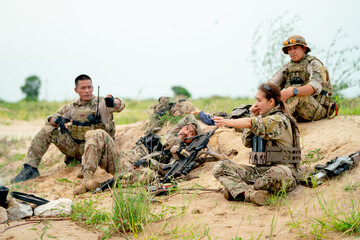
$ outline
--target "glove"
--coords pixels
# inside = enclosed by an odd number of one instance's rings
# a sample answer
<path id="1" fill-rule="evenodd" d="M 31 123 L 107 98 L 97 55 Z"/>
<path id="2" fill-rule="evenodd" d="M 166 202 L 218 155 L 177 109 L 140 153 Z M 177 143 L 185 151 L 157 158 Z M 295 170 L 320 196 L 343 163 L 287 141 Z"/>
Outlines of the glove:
<path id="1" fill-rule="evenodd" d="M 135 167 L 140 167 L 141 166 L 146 167 L 150 164 L 149 163 L 146 159 L 139 159 L 141 160 L 137 160 L 134 164 Z"/>
<path id="2" fill-rule="evenodd" d="M 202 122 L 208 125 L 215 125 L 215 123 L 211 116 L 210 115 L 205 113 L 202 111 L 200 112 L 199 113 L 199 117 Z"/>
<path id="3" fill-rule="evenodd" d="M 65 125 L 65 123 L 69 122 L 69 119 L 66 119 L 62 117 L 55 117 L 55 120 L 54 120 L 56 124 L 60 127 L 60 131 L 62 135 L 63 134 L 67 132 L 69 132 Z"/>
<path id="4" fill-rule="evenodd" d="M 105 96 L 105 103 L 106 107 L 110 107 L 111 108 L 115 107 L 114 97 L 110 94 L 109 95 L 108 94 L 106 98 Z"/>

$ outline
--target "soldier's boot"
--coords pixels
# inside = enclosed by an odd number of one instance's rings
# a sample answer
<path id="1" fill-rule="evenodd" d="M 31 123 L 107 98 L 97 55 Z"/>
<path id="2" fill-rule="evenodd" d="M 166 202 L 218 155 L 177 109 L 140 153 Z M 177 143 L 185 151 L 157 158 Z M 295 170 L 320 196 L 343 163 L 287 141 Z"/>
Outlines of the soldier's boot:
<path id="1" fill-rule="evenodd" d="M 261 206 L 266 204 L 268 201 L 270 197 L 270 193 L 268 191 L 264 190 L 255 190 L 251 192 L 250 193 L 250 201 L 256 204 Z"/>
<path id="2" fill-rule="evenodd" d="M 227 190 L 225 187 L 223 191 L 224 197 L 225 199 L 229 201 L 234 201 L 235 200 L 228 190 Z"/>
<path id="3" fill-rule="evenodd" d="M 74 188 L 73 193 L 75 195 L 82 194 L 88 191 L 91 191 L 95 189 L 99 186 L 99 182 L 97 180 L 91 179 L 83 179 L 79 185 L 78 186 Z"/>
<path id="4" fill-rule="evenodd" d="M 24 181 L 35 178 L 39 176 L 40 176 L 38 169 L 31 166 L 27 164 L 24 164 L 24 167 L 18 175 L 9 182 L 14 183 L 16 183 Z"/>
<path id="5" fill-rule="evenodd" d="M 229 201 L 244 201 L 245 199 L 245 195 L 244 193 L 240 193 L 234 198 L 229 191 L 228 191 L 225 187 L 223 191 L 224 197 L 225 199 Z"/>

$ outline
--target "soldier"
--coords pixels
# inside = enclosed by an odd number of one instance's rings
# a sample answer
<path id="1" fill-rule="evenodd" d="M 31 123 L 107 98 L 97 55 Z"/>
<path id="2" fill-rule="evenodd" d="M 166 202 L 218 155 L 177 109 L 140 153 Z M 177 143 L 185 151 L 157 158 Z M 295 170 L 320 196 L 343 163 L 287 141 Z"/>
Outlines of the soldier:
<path id="1" fill-rule="evenodd" d="M 123 110 L 125 106 L 124 101 L 118 98 L 113 98 L 110 94 L 106 98 L 100 97 L 98 102 L 97 97 L 93 95 L 93 87 L 91 78 L 86 75 L 79 75 L 75 80 L 75 92 L 79 95 L 79 99 L 59 109 L 54 115 L 47 117 L 45 125 L 35 137 L 32 141 L 22 170 L 16 177 L 12 179 L 12 182 L 19 182 L 34 178 L 40 175 L 38 169 L 40 163 L 50 144 L 54 143 L 60 151 L 66 155 L 66 162 L 76 159 L 81 160 L 83 164 L 89 161 L 99 162 L 101 167 L 111 173 L 115 171 L 113 162 L 116 156 L 115 151 L 115 125 L 113 121 L 113 112 L 119 112 Z M 84 183 L 91 174 L 89 169 L 83 168 L 78 174 L 79 177 L 84 177 Z"/>
<path id="2" fill-rule="evenodd" d="M 279 86 L 283 89 L 281 92 L 281 98 L 287 105 L 290 113 L 299 121 L 313 121 L 322 119 L 331 116 L 336 108 L 336 103 L 332 102 L 330 98 L 332 91 L 328 71 L 319 59 L 308 54 L 311 50 L 302 36 L 298 35 L 294 35 L 284 41 L 282 51 L 290 56 L 291 61 L 283 66 L 269 81 Z"/>
<path id="3" fill-rule="evenodd" d="M 117 176 L 125 181 L 123 182 L 131 184 L 135 182 L 149 183 L 156 178 L 156 171 L 160 174 L 165 174 L 163 168 L 170 168 L 175 161 L 179 159 L 177 152 L 177 150 L 181 144 L 189 145 L 194 139 L 189 139 L 185 140 L 185 138 L 193 137 L 202 133 L 201 127 L 193 115 L 187 114 L 172 128 L 166 133 L 160 136 L 151 133 L 138 141 L 133 150 L 124 152 L 123 151 L 121 159 L 127 162 L 122 162 L 122 169 Z M 155 151 L 161 150 L 160 156 L 146 158 L 148 156 Z M 155 137 L 158 141 L 153 141 Z M 145 156 L 146 160 L 139 160 L 144 158 Z"/>
<path id="4" fill-rule="evenodd" d="M 157 132 L 160 131 L 163 123 L 160 118 L 165 115 L 168 114 L 175 117 L 176 116 L 183 116 L 187 114 L 193 113 L 196 109 L 193 104 L 189 102 L 184 99 L 180 99 L 176 104 L 176 101 L 172 98 L 163 96 L 158 99 L 158 103 L 154 106 L 153 105 L 154 111 L 154 113 L 150 115 L 150 120 L 149 125 L 146 131 L 146 134 L 153 132 Z"/>
<path id="5" fill-rule="evenodd" d="M 298 166 L 300 162 L 300 151 L 299 132 L 296 121 L 287 113 L 286 107 L 281 99 L 280 88 L 274 84 L 270 83 L 260 85 L 256 95 L 256 102 L 251 107 L 252 117 L 248 118 L 232 119 L 225 119 L 221 117 L 214 117 L 215 125 L 219 127 L 229 126 L 236 128 L 245 128 L 242 137 L 243 142 L 246 147 L 253 147 L 253 151 L 250 154 L 250 161 L 253 165 L 238 164 L 226 159 L 219 162 L 213 167 L 213 174 L 224 187 L 224 197 L 228 200 L 251 201 L 259 205 L 264 205 L 270 197 L 270 193 L 276 192 L 281 190 L 290 191 L 294 189 L 299 180 L 300 174 L 298 170 Z"/>

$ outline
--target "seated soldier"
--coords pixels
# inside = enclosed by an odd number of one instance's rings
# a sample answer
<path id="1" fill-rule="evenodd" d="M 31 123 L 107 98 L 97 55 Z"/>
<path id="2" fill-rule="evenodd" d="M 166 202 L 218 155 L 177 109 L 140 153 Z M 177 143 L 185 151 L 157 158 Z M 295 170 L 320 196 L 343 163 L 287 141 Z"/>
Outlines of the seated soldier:
<path id="1" fill-rule="evenodd" d="M 330 98 L 332 94 L 332 90 L 328 72 L 327 70 L 320 60 L 313 56 L 307 55 L 311 50 L 302 36 L 294 35 L 284 41 L 282 51 L 290 56 L 291 61 L 284 66 L 268 81 L 282 87 L 281 98 L 287 105 L 290 113 L 299 121 L 313 121 L 322 119 L 331 116 L 336 109 L 336 104 Z"/>
<path id="2" fill-rule="evenodd" d="M 137 165 L 136 161 L 150 154 L 155 148 L 149 149 L 144 143 L 144 141 L 138 141 L 133 150 L 120 153 L 116 152 L 114 153 L 114 157 L 105 159 L 107 161 L 101 161 L 97 158 L 87 159 L 82 162 L 82 171 L 84 174 L 84 179 L 79 186 L 74 189 L 74 194 L 77 195 L 93 189 L 99 185 L 98 180 L 92 179 L 98 165 L 99 166 L 105 169 L 109 168 L 102 165 L 108 166 L 117 171 L 107 171 L 119 178 L 124 180 L 123 183 L 130 184 L 138 182 L 148 183 L 155 179 L 156 175 L 155 171 L 162 171 L 163 164 L 171 164 L 170 160 L 165 158 L 165 162 L 161 163 L 153 158 L 146 159 L 145 163 L 143 162 Z M 177 157 L 176 151 L 180 144 L 190 144 L 194 139 L 186 139 L 202 133 L 200 126 L 192 114 L 188 114 L 183 118 L 171 129 L 165 134 L 160 137 L 160 141 L 162 150 L 161 154 L 171 153 L 175 160 Z M 107 151 L 105 147 L 97 151 L 100 155 Z"/>
<path id="3" fill-rule="evenodd" d="M 290 116 L 281 98 L 280 88 L 273 83 L 261 84 L 256 95 L 256 102 L 251 106 L 252 117 L 248 118 L 232 119 L 226 119 L 219 117 L 214 117 L 215 125 L 219 127 L 229 126 L 236 128 L 245 128 L 242 137 L 243 142 L 246 147 L 253 147 L 253 151 L 250 154 L 250 161 L 253 165 L 238 164 L 226 159 L 216 163 L 213 170 L 213 174 L 218 181 L 225 187 L 224 192 L 224 197 L 228 200 L 251 201 L 259 205 L 265 204 L 272 193 L 282 190 L 289 191 L 293 190 L 300 179 L 300 172 L 298 168 L 300 163 L 300 151 L 299 132 L 296 121 Z"/>
<path id="4" fill-rule="evenodd" d="M 99 96 L 99 103 L 96 96 L 93 95 L 93 87 L 91 78 L 86 75 L 79 75 L 75 80 L 75 92 L 79 95 L 79 99 L 69 104 L 64 106 L 53 115 L 48 117 L 44 126 L 32 141 L 22 170 L 16 177 L 12 179 L 12 182 L 21 182 L 39 176 L 38 167 L 43 157 L 52 142 L 66 157 L 66 161 L 73 159 L 81 160 L 83 163 L 87 161 L 94 161 L 101 162 L 103 167 L 109 171 L 114 172 L 113 166 L 106 165 L 106 160 L 114 158 L 115 144 L 115 125 L 113 121 L 113 112 L 119 112 L 123 110 L 125 106 L 125 102 L 118 98 L 113 98 L 110 94 L 105 98 Z M 79 172 L 79 176 L 83 176 L 84 172 Z M 102 152 L 101 148 L 108 151 Z"/>

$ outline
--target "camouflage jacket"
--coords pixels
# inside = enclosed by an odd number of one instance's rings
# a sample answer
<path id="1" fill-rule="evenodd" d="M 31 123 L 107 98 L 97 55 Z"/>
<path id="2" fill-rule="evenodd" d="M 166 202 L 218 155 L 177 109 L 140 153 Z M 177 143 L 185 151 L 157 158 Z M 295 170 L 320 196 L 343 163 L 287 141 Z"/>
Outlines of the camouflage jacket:
<path id="1" fill-rule="evenodd" d="M 252 147 L 252 139 L 254 135 L 260 136 L 266 140 L 271 140 L 273 144 L 274 144 L 280 147 L 293 147 L 293 138 L 292 127 L 290 121 L 280 109 L 279 104 L 273 108 L 266 114 L 255 117 L 251 117 L 251 128 L 244 130 L 242 137 L 243 144 L 247 147 Z"/>
<path id="2" fill-rule="evenodd" d="M 318 95 L 324 90 L 325 90 L 331 94 L 331 88 L 328 74 L 327 70 L 323 65 L 320 60 L 312 56 L 306 55 L 306 57 L 301 60 L 297 63 L 293 62 L 292 60 L 288 63 L 282 66 L 281 68 L 269 81 L 283 88 L 287 88 L 291 85 L 297 87 L 302 86 L 308 84 L 312 86 L 315 91 L 313 95 Z M 303 84 L 290 84 L 289 82 L 291 75 L 302 73 L 303 72 Z M 290 72 L 298 71 L 300 73 L 294 73 L 289 75 L 289 67 L 294 70 Z"/>
<path id="3" fill-rule="evenodd" d="M 46 121 L 46 125 L 51 125 L 48 120 L 52 117 L 60 116 L 72 120 L 75 118 L 75 113 L 77 109 L 82 110 L 86 109 L 90 109 L 95 112 L 97 107 L 97 98 L 94 94 L 89 102 L 83 102 L 79 99 L 69 104 L 62 107 L 53 115 L 47 117 Z M 116 98 L 121 102 L 119 109 L 106 107 L 104 97 L 99 97 L 99 112 L 101 117 L 101 121 L 104 126 L 106 131 L 113 137 L 115 134 L 115 124 L 113 120 L 113 112 L 120 112 L 125 108 L 125 103 L 122 99 Z"/>

